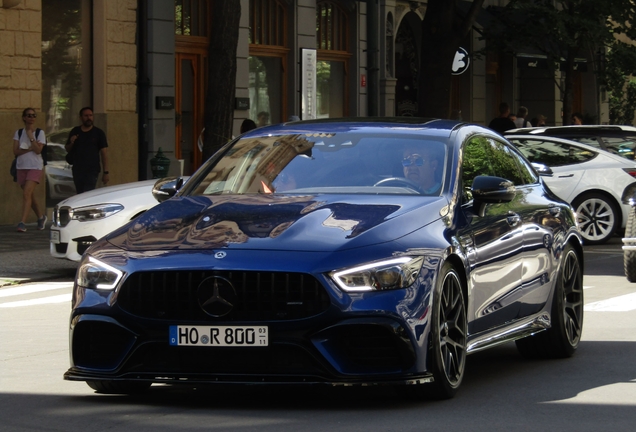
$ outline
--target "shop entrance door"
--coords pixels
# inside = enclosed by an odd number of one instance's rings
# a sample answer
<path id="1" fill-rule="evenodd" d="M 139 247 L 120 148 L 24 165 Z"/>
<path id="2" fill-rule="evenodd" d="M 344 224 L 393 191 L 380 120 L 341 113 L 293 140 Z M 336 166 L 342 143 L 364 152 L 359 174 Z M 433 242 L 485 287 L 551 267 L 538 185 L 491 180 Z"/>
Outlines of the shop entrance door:
<path id="1" fill-rule="evenodd" d="M 182 53 L 176 52 L 176 101 L 175 105 L 176 125 L 176 156 L 181 162 L 183 166 L 183 175 L 190 175 L 202 164 L 201 153 L 198 147 L 197 142 L 203 126 L 205 91 L 205 54 Z"/>

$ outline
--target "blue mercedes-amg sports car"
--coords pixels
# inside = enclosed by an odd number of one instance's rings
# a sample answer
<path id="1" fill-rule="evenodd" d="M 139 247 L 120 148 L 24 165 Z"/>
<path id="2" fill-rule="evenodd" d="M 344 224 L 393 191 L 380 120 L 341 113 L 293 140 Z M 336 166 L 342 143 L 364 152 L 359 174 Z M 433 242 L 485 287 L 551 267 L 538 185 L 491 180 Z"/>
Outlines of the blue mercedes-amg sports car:
<path id="1" fill-rule="evenodd" d="M 527 160 L 502 137 L 483 127 L 450 121 L 398 118 L 294 122 L 252 130 L 229 143 L 201 167 L 184 186 L 179 178 L 158 180 L 153 192 L 162 203 L 94 244 L 85 252 L 77 272 L 70 321 L 71 366 L 64 378 L 84 381 L 101 393 L 131 393 L 147 389 L 153 383 L 401 385 L 411 394 L 451 398 L 461 385 L 468 354 L 513 340 L 524 357 L 571 357 L 580 342 L 583 323 L 583 256 L 580 237 L 571 207 L 550 192 Z"/>

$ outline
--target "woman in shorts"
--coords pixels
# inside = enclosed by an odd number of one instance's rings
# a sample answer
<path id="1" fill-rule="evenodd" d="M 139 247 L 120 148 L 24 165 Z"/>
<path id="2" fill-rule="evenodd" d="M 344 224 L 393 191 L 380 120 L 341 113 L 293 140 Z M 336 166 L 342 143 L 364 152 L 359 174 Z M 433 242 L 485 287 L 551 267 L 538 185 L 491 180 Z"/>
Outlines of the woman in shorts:
<path id="1" fill-rule="evenodd" d="M 35 196 L 35 188 L 40 182 L 42 178 L 43 166 L 43 159 L 41 154 L 46 144 L 44 132 L 36 128 L 35 125 L 37 114 L 33 108 L 27 108 L 23 110 L 22 119 L 26 127 L 16 131 L 13 138 L 13 152 L 17 159 L 16 163 L 17 171 L 17 182 L 23 190 L 22 217 L 17 228 L 17 232 L 26 232 L 26 227 L 25 223 L 26 221 L 31 208 L 38 219 L 38 230 L 44 230 L 47 219 L 46 215 L 41 211 Z"/>

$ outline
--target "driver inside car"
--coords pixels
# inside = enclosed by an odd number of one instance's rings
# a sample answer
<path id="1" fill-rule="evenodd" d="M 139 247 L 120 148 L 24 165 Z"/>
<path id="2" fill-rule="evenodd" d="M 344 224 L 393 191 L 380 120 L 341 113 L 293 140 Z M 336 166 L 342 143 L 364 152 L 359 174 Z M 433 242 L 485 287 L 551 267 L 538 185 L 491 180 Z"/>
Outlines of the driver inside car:
<path id="1" fill-rule="evenodd" d="M 437 174 L 438 160 L 433 157 L 433 152 L 425 148 L 419 148 L 407 147 L 403 153 L 402 165 L 403 169 L 404 177 L 409 180 L 418 185 L 423 194 L 434 194 L 441 188 L 441 182 L 437 180 Z"/>

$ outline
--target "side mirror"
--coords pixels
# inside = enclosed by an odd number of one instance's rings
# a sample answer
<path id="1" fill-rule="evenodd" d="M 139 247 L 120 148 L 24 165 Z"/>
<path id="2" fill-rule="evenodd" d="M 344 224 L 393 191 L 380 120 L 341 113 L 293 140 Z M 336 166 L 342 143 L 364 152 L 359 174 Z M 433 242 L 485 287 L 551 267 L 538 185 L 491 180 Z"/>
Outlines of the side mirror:
<path id="1" fill-rule="evenodd" d="M 166 177 L 158 180 L 153 187 L 152 192 L 154 198 L 160 203 L 168 199 L 173 197 L 180 189 L 184 183 L 183 178 L 179 177 Z"/>
<path id="2" fill-rule="evenodd" d="M 548 177 L 553 175 L 553 172 L 549 166 L 542 164 L 533 162 L 532 165 L 539 175 L 544 176 L 548 176 Z"/>
<path id="3" fill-rule="evenodd" d="M 471 191 L 473 198 L 475 213 L 482 217 L 484 216 L 485 206 L 488 203 L 503 203 L 510 202 L 514 199 L 516 192 L 516 188 L 512 182 L 503 178 L 491 176 L 476 176 L 473 181 Z"/>

